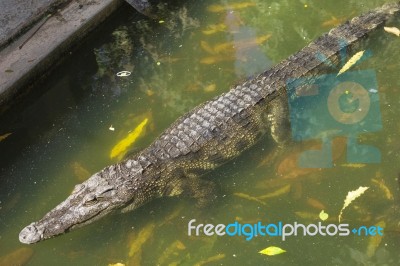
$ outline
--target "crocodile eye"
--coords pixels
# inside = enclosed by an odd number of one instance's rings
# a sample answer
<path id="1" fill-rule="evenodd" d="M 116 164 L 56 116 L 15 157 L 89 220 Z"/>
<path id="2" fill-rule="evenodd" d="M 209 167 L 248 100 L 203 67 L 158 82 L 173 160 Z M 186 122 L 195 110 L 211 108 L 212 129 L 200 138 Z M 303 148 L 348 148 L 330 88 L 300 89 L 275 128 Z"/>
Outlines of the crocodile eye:
<path id="1" fill-rule="evenodd" d="M 87 199 L 84 203 L 84 206 L 91 206 L 97 202 L 97 199 L 98 198 L 95 197 Z"/>

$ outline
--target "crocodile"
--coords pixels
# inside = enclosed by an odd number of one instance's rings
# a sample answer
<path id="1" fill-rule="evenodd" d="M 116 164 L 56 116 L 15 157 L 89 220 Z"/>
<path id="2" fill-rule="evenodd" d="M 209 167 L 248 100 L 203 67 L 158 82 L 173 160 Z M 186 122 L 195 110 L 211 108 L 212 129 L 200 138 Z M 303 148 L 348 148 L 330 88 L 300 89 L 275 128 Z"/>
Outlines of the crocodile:
<path id="1" fill-rule="evenodd" d="M 326 70 L 328 64 L 315 54 L 322 55 L 331 62 L 339 62 L 341 50 L 354 51 L 361 40 L 386 24 L 388 20 L 396 16 L 400 9 L 400 3 L 390 3 L 356 17 L 329 31 L 301 50 L 264 72 L 233 87 L 227 92 L 196 107 L 179 118 L 150 145 L 142 151 L 96 173 L 84 182 L 75 186 L 71 194 L 61 203 L 39 220 L 25 227 L 19 234 L 20 242 L 30 244 L 62 234 L 91 223 L 112 212 L 120 211 L 125 212 L 133 210 L 156 198 L 186 194 L 195 198 L 200 206 L 206 204 L 209 194 L 215 187 L 211 180 L 203 178 L 204 174 L 233 159 L 252 146 L 268 131 L 277 142 L 284 140 L 285 134 L 280 133 L 289 131 L 288 127 L 286 90 L 288 79 L 304 77 L 314 77 Z"/>

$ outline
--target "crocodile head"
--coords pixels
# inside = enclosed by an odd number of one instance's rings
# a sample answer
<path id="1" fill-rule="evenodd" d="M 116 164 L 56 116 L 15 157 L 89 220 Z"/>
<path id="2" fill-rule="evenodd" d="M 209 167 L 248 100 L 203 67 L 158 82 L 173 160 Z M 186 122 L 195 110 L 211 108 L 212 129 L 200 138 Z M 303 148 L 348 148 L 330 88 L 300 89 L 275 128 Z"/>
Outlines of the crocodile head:
<path id="1" fill-rule="evenodd" d="M 20 242 L 27 244 L 31 244 L 64 233 L 81 226 L 91 223 L 116 209 L 137 202 L 138 189 L 125 186 L 123 178 L 109 178 L 117 176 L 115 166 L 111 166 L 106 168 L 101 172 L 95 174 L 86 181 L 80 184 L 76 185 L 69 197 L 45 215 L 42 219 L 27 226 L 20 232 L 19 237 Z M 142 173 L 137 172 L 136 178 Z"/>

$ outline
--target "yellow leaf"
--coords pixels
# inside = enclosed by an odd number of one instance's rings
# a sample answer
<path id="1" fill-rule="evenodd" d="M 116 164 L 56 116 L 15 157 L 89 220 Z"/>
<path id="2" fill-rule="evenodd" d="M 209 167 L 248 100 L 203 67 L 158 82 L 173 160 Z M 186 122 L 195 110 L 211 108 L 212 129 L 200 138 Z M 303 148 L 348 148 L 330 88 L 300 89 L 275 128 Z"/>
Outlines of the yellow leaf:
<path id="1" fill-rule="evenodd" d="M 352 191 L 348 192 L 348 193 L 344 201 L 344 204 L 341 210 L 340 209 L 339 219 L 339 223 L 340 223 L 344 209 L 350 205 L 352 201 L 353 201 L 364 193 L 369 187 L 364 187 L 360 186 L 357 190 Z"/>
<path id="2" fill-rule="evenodd" d="M 222 32 L 222 31 L 226 30 L 226 25 L 222 23 L 218 24 L 209 25 L 205 30 L 202 31 L 203 34 L 208 35 L 214 34 L 218 32 Z"/>
<path id="3" fill-rule="evenodd" d="M 373 257 L 382 240 L 383 236 L 376 234 L 375 236 L 371 236 L 370 235 L 369 240 L 366 253 L 369 258 Z M 386 227 L 386 223 L 383 221 L 381 221 L 374 225 L 377 227 L 379 226 L 380 227 L 384 229 Z"/>
<path id="4" fill-rule="evenodd" d="M 216 84 L 210 84 L 206 86 L 203 90 L 206 92 L 211 92 L 215 91 L 216 87 Z"/>
<path id="5" fill-rule="evenodd" d="M 356 168 L 361 168 L 366 166 L 366 164 L 358 163 L 347 163 L 349 164 L 344 164 L 340 165 L 343 167 Z"/>
<path id="6" fill-rule="evenodd" d="M 142 247 L 153 234 L 154 233 L 155 225 L 154 223 L 149 223 L 140 231 L 138 235 L 130 245 L 128 256 L 129 255 L 130 258 L 140 251 Z"/>
<path id="7" fill-rule="evenodd" d="M 223 12 L 233 10 L 237 10 L 253 6 L 257 5 L 256 4 L 251 2 L 244 2 L 242 3 L 236 3 L 228 5 L 221 5 L 213 4 L 215 5 L 211 5 L 206 9 L 210 12 L 216 13 Z"/>
<path id="8" fill-rule="evenodd" d="M 214 262 L 222 259 L 225 258 L 226 255 L 224 254 L 219 254 L 208 258 L 204 260 L 194 264 L 196 266 L 200 266 L 211 263 L 212 262 Z"/>
<path id="9" fill-rule="evenodd" d="M 399 37 L 400 35 L 400 30 L 398 28 L 394 27 L 384 27 L 384 30 L 389 33 L 391 33 Z"/>
<path id="10" fill-rule="evenodd" d="M 394 198 L 394 197 L 389 188 L 385 185 L 383 181 L 375 179 L 371 179 L 372 182 L 376 183 L 379 187 L 384 193 L 387 199 L 389 200 L 393 200 Z"/>
<path id="11" fill-rule="evenodd" d="M 322 210 L 319 215 L 319 218 L 323 221 L 327 220 L 329 217 L 329 215 L 328 214 L 323 211 L 325 210 Z"/>
<path id="12" fill-rule="evenodd" d="M 0 143 L 2 141 L 12 134 L 13 133 L 5 133 L 7 134 L 0 135 Z"/>
<path id="13" fill-rule="evenodd" d="M 113 264 L 108 264 L 108 266 L 125 266 L 125 264 L 121 263 L 117 263 Z"/>
<path id="14" fill-rule="evenodd" d="M 269 198 L 277 197 L 284 194 L 288 193 L 290 190 L 291 186 L 292 185 L 288 184 L 284 186 L 275 191 L 262 196 L 256 197 L 260 200 L 266 199 Z"/>
<path id="15" fill-rule="evenodd" d="M 202 49 L 210 54 L 216 54 L 216 53 L 212 47 L 206 42 L 205 41 L 201 41 L 200 44 L 200 45 Z"/>
<path id="16" fill-rule="evenodd" d="M 126 153 L 127 152 L 129 147 L 141 136 L 142 132 L 148 121 L 146 117 L 130 134 L 115 145 L 111 151 L 110 156 L 111 160 L 112 159 L 116 157 L 122 158 Z"/>
<path id="17" fill-rule="evenodd" d="M 311 220 L 315 220 L 318 219 L 318 215 L 315 213 L 301 211 L 297 211 L 296 213 L 295 211 L 295 215 L 303 219 Z"/>
<path id="18" fill-rule="evenodd" d="M 338 76 L 346 71 L 359 61 L 363 55 L 365 51 L 365 50 L 358 52 L 349 59 L 346 63 L 339 71 L 337 75 Z"/>
<path id="19" fill-rule="evenodd" d="M 266 203 L 262 201 L 257 198 L 244 193 L 234 193 L 232 194 L 238 197 L 252 201 L 253 201 L 263 204 L 261 205 L 266 205 Z"/>
<path id="20" fill-rule="evenodd" d="M 287 252 L 285 251 L 287 250 L 284 250 L 278 247 L 272 246 L 269 247 L 264 249 L 258 252 L 261 254 L 267 255 L 270 256 L 277 255 L 283 253 Z"/>
<path id="21" fill-rule="evenodd" d="M 91 175 L 89 171 L 85 168 L 78 162 L 74 162 L 70 165 L 73 171 L 75 176 L 82 182 L 88 179 Z"/>

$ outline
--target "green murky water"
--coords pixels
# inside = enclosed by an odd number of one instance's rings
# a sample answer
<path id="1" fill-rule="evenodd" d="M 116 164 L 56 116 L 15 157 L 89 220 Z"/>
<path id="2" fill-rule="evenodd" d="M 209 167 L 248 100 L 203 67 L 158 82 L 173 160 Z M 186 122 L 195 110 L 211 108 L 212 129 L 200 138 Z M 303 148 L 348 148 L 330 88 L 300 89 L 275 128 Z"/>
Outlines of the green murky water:
<path id="1" fill-rule="evenodd" d="M 99 29 L 37 88 L 32 102 L 25 102 L 15 114 L 1 118 L 0 135 L 11 132 L 10 136 L 1 142 L 0 183 L 0 257 L 26 246 L 18 243 L 18 233 L 27 224 L 40 218 L 68 195 L 76 184 L 87 176 L 118 160 L 109 157 L 111 149 L 143 120 L 148 117 L 145 135 L 134 144 L 133 152 L 145 147 L 178 117 L 198 104 L 228 90 L 229 86 L 277 63 L 304 46 L 337 23 L 367 10 L 382 5 L 385 1 L 262 1 L 236 2 L 190 1 L 172 10 L 162 21 L 154 21 L 135 15 L 126 8 Z M 360 135 L 358 141 L 379 148 L 382 162 L 373 164 L 348 164 L 346 157 L 344 138 L 334 140 L 334 168 L 303 169 L 296 166 L 295 159 L 302 151 L 319 148 L 318 141 L 291 144 L 279 149 L 269 137 L 234 161 L 207 175 L 218 183 L 221 193 L 212 206 L 204 210 L 193 209 L 194 201 L 185 198 L 157 200 L 132 213 L 114 215 L 71 233 L 30 246 L 34 253 L 27 265 L 106 265 L 119 262 L 129 265 L 193 265 L 209 261 L 207 265 L 397 265 L 400 261 L 398 249 L 400 243 L 398 206 L 399 202 L 398 182 L 400 142 L 397 137 L 400 126 L 398 119 L 400 97 L 398 93 L 399 52 L 400 39 L 382 31 L 365 43 L 363 49 L 372 49 L 373 56 L 355 66 L 353 70 L 374 69 L 378 85 L 382 130 Z M 351 228 L 385 223 L 384 238 L 365 236 L 293 236 L 284 241 L 279 237 L 256 237 L 249 241 L 243 236 L 189 237 L 187 231 L 191 218 L 198 223 L 228 224 L 237 221 L 244 223 L 319 223 L 318 215 L 322 208 L 331 216 L 325 224 L 335 223 L 348 191 L 355 190 L 362 185 L 370 188 L 344 211 L 344 221 Z M 257 253 L 268 246 L 277 246 L 287 250 L 285 254 L 269 257 Z M 125 70 L 133 72 L 129 77 L 117 77 L 116 73 Z M 264 194 L 267 198 L 261 202 L 253 199 Z M 18 255 L 13 262 L 23 261 L 23 255 Z M 28 256 L 31 250 L 20 250 Z M 229 6 L 238 8 L 233 13 Z"/>

